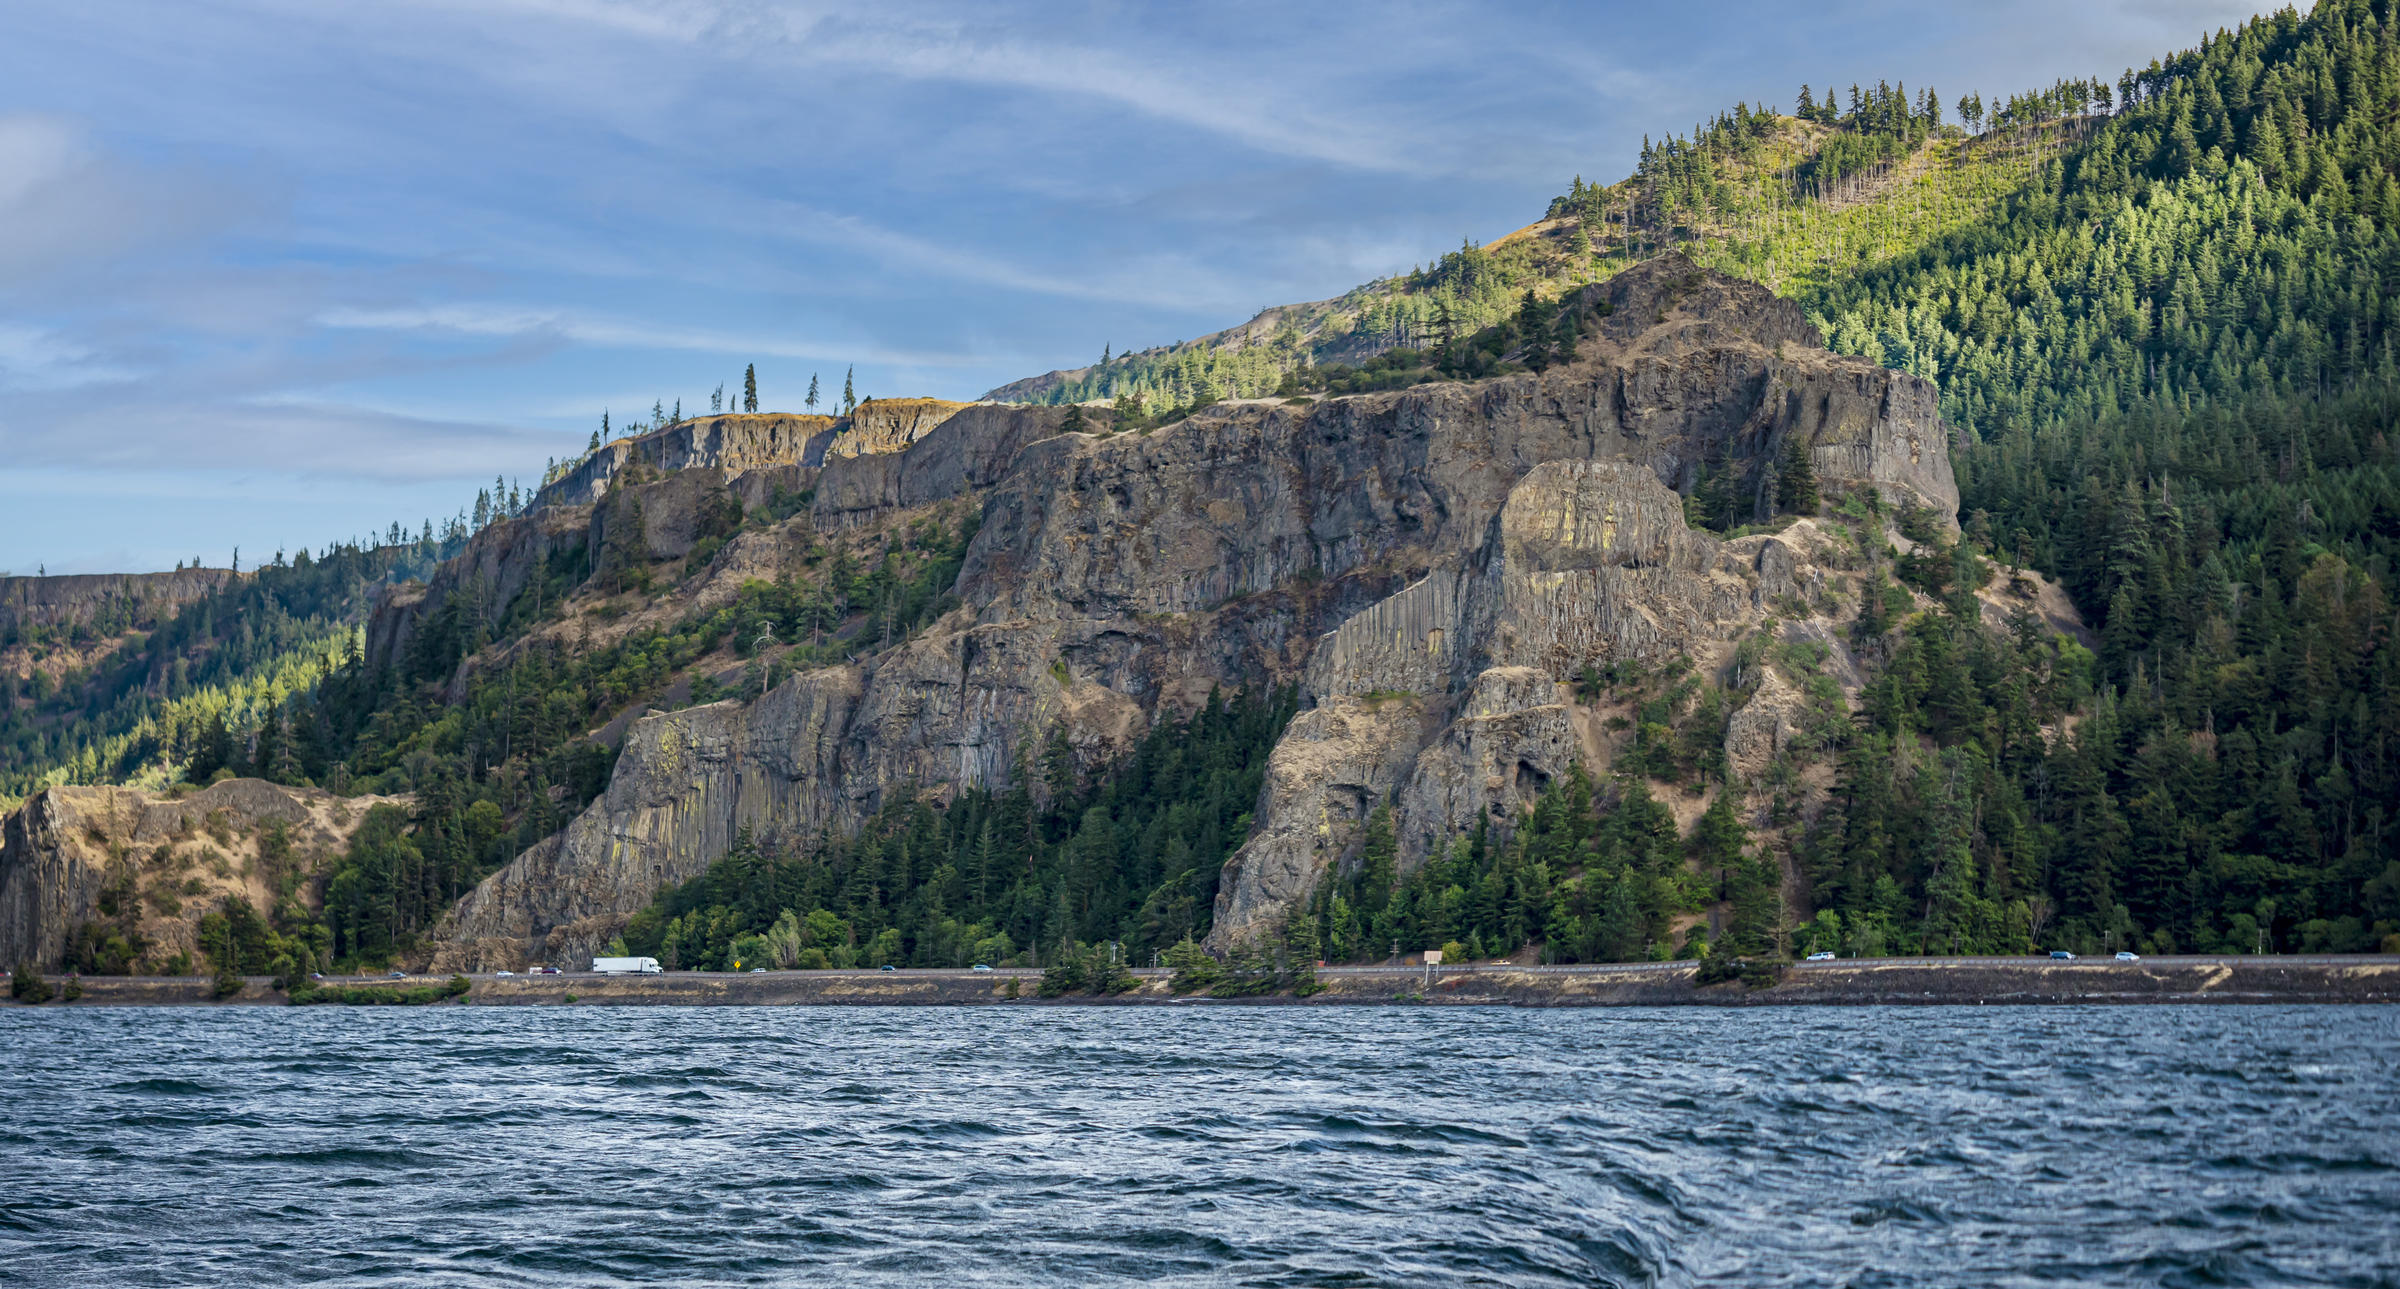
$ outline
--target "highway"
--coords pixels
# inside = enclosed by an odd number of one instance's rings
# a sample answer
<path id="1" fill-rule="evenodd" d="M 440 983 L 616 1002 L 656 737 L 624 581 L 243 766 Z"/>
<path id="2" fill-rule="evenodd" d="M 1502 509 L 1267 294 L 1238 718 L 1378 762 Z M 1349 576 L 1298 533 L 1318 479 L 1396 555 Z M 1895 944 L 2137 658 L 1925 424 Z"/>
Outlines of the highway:
<path id="1" fill-rule="evenodd" d="M 2125 964 L 2106 956 L 2087 956 L 2067 962 L 2039 956 L 1914 957 L 1851 958 L 1786 964 L 1795 973 L 1885 967 L 2027 967 L 2080 971 L 2216 965 L 2259 967 L 2400 964 L 2392 955 L 2180 955 L 2147 957 Z M 1658 962 L 1557 965 L 1518 965 L 1503 963 L 1444 964 L 1431 969 L 1436 977 L 1508 973 L 1553 976 L 1605 976 L 1690 970 L 1699 964 L 1693 959 Z M 965 968 L 855 968 L 808 971 L 811 977 L 877 979 L 897 976 L 939 979 L 978 978 L 1038 981 L 1044 973 L 1038 968 L 995 968 L 984 972 Z M 1319 977 L 1425 977 L 1424 965 L 1320 966 Z M 414 973 L 398 978 L 379 973 L 322 976 L 320 984 L 440 983 L 453 973 Z M 549 976 L 517 971 L 513 978 L 532 980 L 605 979 L 632 974 L 564 970 Z M 688 971 L 658 973 L 677 978 L 729 978 L 757 973 Z M 108 979 L 164 984 L 208 977 L 139 976 Z M 1167 968 L 1132 968 L 1131 974 L 1140 979 L 1166 979 L 1174 974 Z M 494 972 L 461 973 L 476 981 L 507 979 Z M 271 977 L 248 977 L 263 985 Z M 65 973 L 44 973 L 56 981 Z"/>
<path id="2" fill-rule="evenodd" d="M 1786 964 L 1794 972 L 1886 967 L 2004 966 L 2071 970 L 2182 966 L 2364 965 L 2399 961 L 2387 955 L 2184 955 L 2147 957 L 2127 964 L 2106 956 L 2089 956 L 2067 961 L 2041 956 L 2017 956 L 1848 958 Z M 1697 959 L 1672 961 L 1557 965 L 1518 965 L 1503 963 L 1443 964 L 1431 969 L 1438 976 L 1489 973 L 1523 973 L 1566 976 L 1685 971 L 1698 967 Z M 964 968 L 816 969 L 811 976 L 875 978 L 887 977 L 1041 979 L 1040 968 L 995 968 L 984 972 Z M 1427 969 L 1422 965 L 1319 966 L 1319 977 L 1422 977 Z M 753 972 L 683 971 L 660 972 L 665 976 L 725 978 Z M 556 977 L 516 975 L 536 979 L 592 978 L 631 974 L 563 971 Z M 1167 968 L 1131 968 L 1135 978 L 1162 979 L 1174 974 Z M 388 977 L 369 975 L 326 978 L 326 983 L 371 983 Z M 495 979 L 495 973 L 469 973 L 474 980 Z M 410 976 L 414 981 L 445 979 L 445 975 Z"/>

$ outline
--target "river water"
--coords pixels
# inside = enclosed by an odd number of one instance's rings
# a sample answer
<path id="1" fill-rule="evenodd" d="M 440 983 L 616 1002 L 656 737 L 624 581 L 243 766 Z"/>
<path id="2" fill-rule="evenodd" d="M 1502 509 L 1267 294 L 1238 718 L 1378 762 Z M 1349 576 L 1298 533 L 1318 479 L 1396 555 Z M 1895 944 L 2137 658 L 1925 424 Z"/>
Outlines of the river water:
<path id="1" fill-rule="evenodd" d="M 2400 1285 L 2400 1008 L 2232 1007 L 1581 1010 L 1027 1007 L 1022 1008 L 66 1009 L 0 1011 L 0 1285 L 812 1285 Z"/>

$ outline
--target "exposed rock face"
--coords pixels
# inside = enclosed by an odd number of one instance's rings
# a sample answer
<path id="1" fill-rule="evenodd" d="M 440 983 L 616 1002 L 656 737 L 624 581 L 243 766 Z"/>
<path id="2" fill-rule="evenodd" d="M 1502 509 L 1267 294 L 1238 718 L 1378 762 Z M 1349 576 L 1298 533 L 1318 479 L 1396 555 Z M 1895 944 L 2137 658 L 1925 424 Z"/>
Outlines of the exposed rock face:
<path id="1" fill-rule="evenodd" d="M 869 400 L 861 404 L 837 426 L 837 432 L 823 453 L 826 461 L 855 457 L 901 452 L 968 405 L 931 398 Z"/>
<path id="2" fill-rule="evenodd" d="M 639 463 L 662 473 L 704 466 L 732 472 L 820 463 L 826 447 L 837 434 L 837 419 L 830 416 L 752 413 L 735 413 L 692 418 L 647 434 L 609 441 L 536 494 L 535 508 L 566 505 L 591 505 L 606 493 L 609 482 L 631 464 Z"/>
<path id="3" fill-rule="evenodd" d="M 485 620 L 497 620 L 508 605 L 538 577 L 554 550 L 585 546 L 590 540 L 590 507 L 540 509 L 528 517 L 496 523 L 476 534 L 460 554 L 445 562 L 426 583 L 403 583 L 381 587 L 367 623 L 365 646 L 368 659 L 379 667 L 402 657 L 420 622 L 459 594 L 470 595 Z"/>
<path id="4" fill-rule="evenodd" d="M 137 926 L 149 945 L 145 959 L 153 964 L 198 947 L 193 927 L 226 897 L 246 898 L 264 913 L 274 897 L 273 862 L 311 873 L 342 850 L 371 806 L 406 798 L 337 798 L 320 790 L 289 788 L 253 779 L 234 779 L 175 801 L 120 787 L 52 787 L 36 794 L 0 823 L 0 963 L 56 964 L 83 923 L 104 919 Z M 270 822 L 281 823 L 288 848 L 280 861 L 261 852 L 260 840 Z M 103 896 L 113 885 L 119 892 L 116 911 L 104 909 Z"/>
<path id="5" fill-rule="evenodd" d="M 1348 711 L 1367 697 L 1403 691 L 1445 716 L 1427 729 L 1389 723 L 1353 731 L 1339 745 L 1319 750 L 1305 778 L 1271 776 L 1259 816 L 1268 822 L 1231 863 L 1219 891 L 1214 933 L 1219 942 L 1265 934 L 1298 893 L 1306 894 L 1372 806 L 1393 800 L 1402 861 L 1407 866 L 1487 812 L 1503 822 L 1577 762 L 1604 770 L 1612 749 L 1566 695 L 1567 684 L 1586 666 L 1628 660 L 1653 664 L 1728 642 L 1761 620 L 1755 556 L 1686 527 L 1679 497 L 1646 468 L 1615 460 L 1569 459 L 1543 462 L 1526 473 L 1501 504 L 1493 540 L 1458 551 L 1450 563 L 1341 625 L 1313 655 L 1304 692 L 1325 710 Z M 1382 782 L 1398 790 L 1355 793 L 1333 808 L 1317 783 Z M 1278 825 L 1295 815 L 1317 820 L 1310 834 Z"/>
<path id="6" fill-rule="evenodd" d="M 862 688 L 856 671 L 843 667 L 799 675 L 750 705 L 725 702 L 642 718 L 629 729 L 619 768 L 605 794 L 559 835 L 536 845 L 465 896 L 433 936 L 450 942 L 435 958 L 442 969 L 519 967 L 536 958 L 564 963 L 592 956 L 660 886 L 693 877 L 726 851 L 744 828 L 766 839 L 805 833 L 834 819 L 840 803 L 822 790 L 839 769 L 840 737 L 849 725 Z"/>
<path id="7" fill-rule="evenodd" d="M 641 513 L 641 551 L 652 559 L 680 558 L 692 549 L 713 508 L 731 501 L 746 509 L 761 506 L 777 492 L 796 496 L 813 489 L 812 521 L 830 529 L 870 522 L 878 515 L 978 493 L 1004 476 L 1026 444 L 1055 435 L 1066 408 L 969 405 L 921 399 L 877 401 L 859 408 L 866 430 L 847 455 L 828 456 L 827 445 L 854 425 L 850 418 L 747 415 L 698 418 L 640 438 L 617 441 L 542 492 L 531 515 L 494 522 L 425 582 L 382 587 L 365 631 L 367 659 L 379 667 L 401 658 L 420 624 L 462 594 L 486 623 L 498 622 L 556 554 L 580 547 L 588 567 L 597 567 L 612 515 L 631 515 L 599 503 L 617 491 Z M 783 561 L 756 548 L 760 535 L 744 533 L 724 561 L 770 581 Z"/>
<path id="8" fill-rule="evenodd" d="M 1705 460 L 1721 456 L 1764 499 L 1773 460 L 1797 440 L 1831 489 L 1871 485 L 1953 515 L 1957 498 L 1929 384 L 1826 352 L 1793 305 L 1670 255 L 1589 290 L 1610 312 L 1573 363 L 1533 373 L 1300 404 L 1224 404 L 1147 435 L 1057 434 L 1062 408 L 967 408 L 892 454 L 830 460 L 814 481 L 819 524 L 853 523 L 886 507 L 976 496 L 985 516 L 956 588 L 965 606 L 907 643 L 852 667 L 797 677 L 761 703 L 657 716 L 634 726 L 612 787 L 560 840 L 521 857 L 463 901 L 445 932 L 455 953 L 487 960 L 600 943 L 663 882 L 700 871 L 743 826 L 787 833 L 854 823 L 895 787 L 1001 783 L 1018 748 L 1058 724 L 1093 759 L 1120 749 L 1163 704 L 1193 704 L 1211 686 L 1301 681 L 1305 708 L 1273 756 L 1254 838 L 1228 867 L 1218 893 L 1216 941 L 1263 933 L 1347 850 L 1366 811 L 1393 802 L 1408 862 L 1487 808 L 1504 819 L 1578 759 L 1604 769 L 1612 745 L 1566 690 L 1585 664 L 1687 657 L 1713 668 L 1738 636 L 1823 581 L 1804 522 L 1782 537 L 1723 542 L 1685 527 L 1678 495 Z"/>
<path id="9" fill-rule="evenodd" d="M 122 605 L 135 625 L 150 625 L 210 593 L 237 576 L 228 570 L 194 568 L 161 573 L 0 577 L 0 639 L 25 628 L 69 626 L 94 619 L 106 606 Z"/>
<path id="10" fill-rule="evenodd" d="M 908 451 L 829 458 L 821 472 L 810 475 L 816 491 L 813 513 L 818 523 L 831 527 L 853 523 L 880 511 L 913 507 L 981 491 L 1006 475 L 1025 445 L 1055 435 L 1068 413 L 1064 408 L 978 404 L 966 406 L 919 436 Z"/>

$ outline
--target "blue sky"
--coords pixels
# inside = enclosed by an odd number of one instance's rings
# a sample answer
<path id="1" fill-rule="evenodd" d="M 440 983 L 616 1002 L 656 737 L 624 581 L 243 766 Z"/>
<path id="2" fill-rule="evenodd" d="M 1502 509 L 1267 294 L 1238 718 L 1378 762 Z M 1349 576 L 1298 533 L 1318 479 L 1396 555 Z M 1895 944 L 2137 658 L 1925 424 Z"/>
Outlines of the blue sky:
<path id="1" fill-rule="evenodd" d="M 726 0 L 213 0 L 12 0 L 0 26 L 0 571 L 97 572 L 255 559 L 455 512 L 497 473 L 533 481 L 547 458 L 579 452 L 604 407 L 621 417 L 662 400 L 693 410 L 755 362 L 765 407 L 795 410 L 812 371 L 834 389 L 854 365 L 860 394 L 970 397 L 1012 378 L 1224 327 L 1269 304 L 1321 297 L 1530 222 L 1573 175 L 1620 178 L 1645 133 L 1666 134 L 1741 99 L 1787 108 L 1798 85 L 1893 79 L 1988 95 L 2145 62 L 2260 9 L 2248 3 L 2089 0 L 1980 5 L 1831 0 L 1807 4 L 776 4 Z"/>

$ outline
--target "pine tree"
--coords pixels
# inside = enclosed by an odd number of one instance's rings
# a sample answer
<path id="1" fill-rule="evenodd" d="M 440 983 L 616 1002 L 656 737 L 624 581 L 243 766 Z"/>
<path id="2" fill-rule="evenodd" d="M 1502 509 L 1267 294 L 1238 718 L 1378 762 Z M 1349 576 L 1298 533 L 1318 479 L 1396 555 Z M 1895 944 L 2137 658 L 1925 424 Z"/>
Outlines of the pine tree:
<path id="1" fill-rule="evenodd" d="M 812 371 L 804 400 L 804 404 L 811 414 L 820 400 L 818 374 Z"/>
<path id="2" fill-rule="evenodd" d="M 849 415 L 855 412 L 858 401 L 855 395 L 853 378 L 855 368 L 846 369 L 842 399 L 843 415 Z"/>
<path id="3" fill-rule="evenodd" d="M 754 414 L 758 409 L 758 397 L 755 364 L 746 365 L 743 381 L 743 411 Z"/>
<path id="4" fill-rule="evenodd" d="M 1784 513 L 1813 515 L 1819 507 L 1820 495 L 1809 448 L 1796 436 L 1788 439 L 1778 469 L 1776 482 L 1777 506 Z"/>

